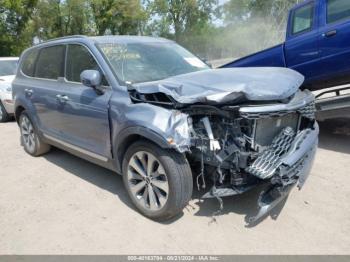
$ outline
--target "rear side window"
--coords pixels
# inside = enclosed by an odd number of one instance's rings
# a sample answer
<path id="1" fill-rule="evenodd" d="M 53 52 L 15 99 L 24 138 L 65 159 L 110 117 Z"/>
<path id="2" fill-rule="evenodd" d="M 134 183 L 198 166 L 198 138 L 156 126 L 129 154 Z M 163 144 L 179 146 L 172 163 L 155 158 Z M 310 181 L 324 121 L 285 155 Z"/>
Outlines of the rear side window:
<path id="1" fill-rule="evenodd" d="M 41 49 L 36 66 L 35 73 L 35 77 L 48 79 L 52 79 L 57 80 L 58 77 L 63 77 L 64 62 L 65 52 L 65 46 L 54 46 Z"/>
<path id="2" fill-rule="evenodd" d="M 333 23 L 342 20 L 350 18 L 350 1 L 348 0 L 328 0 L 327 3 L 327 23 Z"/>
<path id="3" fill-rule="evenodd" d="M 25 56 L 23 61 L 21 70 L 25 75 L 33 77 L 34 76 L 35 64 L 37 58 L 38 52 L 38 51 L 39 50 L 35 49 L 27 52 L 26 56 Z"/>
<path id="4" fill-rule="evenodd" d="M 295 10 L 293 14 L 292 25 L 292 35 L 297 34 L 311 30 L 313 24 L 314 10 L 314 4 L 312 3 L 307 5 L 306 5 Z"/>
<path id="5" fill-rule="evenodd" d="M 88 49 L 81 45 L 69 45 L 68 47 L 66 67 L 66 79 L 69 81 L 76 82 L 80 82 L 80 74 L 85 70 L 99 70 L 99 67 L 93 56 L 92 56 L 88 50 Z"/>

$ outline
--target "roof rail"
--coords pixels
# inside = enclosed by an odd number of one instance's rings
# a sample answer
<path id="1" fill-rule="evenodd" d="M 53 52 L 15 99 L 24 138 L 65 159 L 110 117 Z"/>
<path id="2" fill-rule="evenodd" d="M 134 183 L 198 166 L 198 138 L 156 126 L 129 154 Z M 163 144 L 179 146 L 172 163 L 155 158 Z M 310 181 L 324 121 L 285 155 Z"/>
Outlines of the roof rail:
<path id="1" fill-rule="evenodd" d="M 87 36 L 81 35 L 70 35 L 68 36 L 60 37 L 47 40 L 44 41 L 37 44 L 35 45 L 37 45 L 50 42 L 60 40 L 75 38 L 87 38 Z"/>

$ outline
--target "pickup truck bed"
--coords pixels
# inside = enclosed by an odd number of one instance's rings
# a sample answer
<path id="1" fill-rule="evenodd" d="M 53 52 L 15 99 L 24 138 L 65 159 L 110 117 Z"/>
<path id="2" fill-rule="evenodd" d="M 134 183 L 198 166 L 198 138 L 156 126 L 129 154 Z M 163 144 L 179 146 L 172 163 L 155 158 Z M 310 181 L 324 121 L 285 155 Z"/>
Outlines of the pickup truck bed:
<path id="1" fill-rule="evenodd" d="M 258 52 L 242 58 L 236 60 L 221 66 L 221 68 L 238 67 L 247 67 L 252 66 L 257 67 L 262 66 L 283 67 L 287 67 L 286 62 L 284 56 L 284 44 L 279 44 L 263 51 Z"/>

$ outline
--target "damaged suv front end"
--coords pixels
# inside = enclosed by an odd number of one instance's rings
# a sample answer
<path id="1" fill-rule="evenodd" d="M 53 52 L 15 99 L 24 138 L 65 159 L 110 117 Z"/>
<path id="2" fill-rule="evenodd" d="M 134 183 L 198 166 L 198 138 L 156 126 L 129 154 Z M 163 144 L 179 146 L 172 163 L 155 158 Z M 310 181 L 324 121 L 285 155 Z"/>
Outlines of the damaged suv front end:
<path id="1" fill-rule="evenodd" d="M 313 94 L 307 90 L 303 91 L 298 89 L 302 82 L 303 77 L 296 72 L 286 69 L 259 68 L 261 69 L 219 69 L 212 72 L 200 72 L 193 75 L 180 76 L 176 81 L 168 80 L 161 83 L 151 83 L 133 86 L 129 88 L 132 99 L 135 103 L 150 103 L 156 106 L 166 107 L 175 112 L 169 120 L 171 124 L 165 132 L 168 142 L 180 151 L 185 152 L 192 166 L 192 170 L 197 170 L 197 186 L 206 189 L 209 180 L 213 186 L 202 198 L 220 198 L 244 193 L 260 184 L 266 183 L 270 186 L 260 196 L 258 205 L 260 209 L 258 213 L 250 222 L 259 220 L 287 196 L 295 184 L 301 189 L 311 169 L 317 146 L 319 129 L 315 119 L 315 106 Z M 229 78 L 235 78 L 243 75 L 247 78 L 253 78 L 255 82 L 240 79 L 240 83 L 225 82 L 225 88 L 216 88 L 213 93 L 209 87 L 204 84 L 203 92 L 191 93 L 185 95 L 179 94 L 179 89 L 196 90 L 203 74 L 211 74 L 219 83 L 223 76 L 230 74 Z M 179 84 L 176 90 L 176 83 L 185 82 L 190 83 L 198 78 L 193 87 Z M 264 89 L 259 91 L 265 84 L 270 84 L 268 90 Z M 278 74 L 282 80 L 278 80 Z"/>
<path id="2" fill-rule="evenodd" d="M 185 155 L 190 165 L 198 187 L 207 191 L 202 198 L 217 198 L 222 205 L 222 197 L 237 195 L 263 184 L 267 184 L 267 189 L 262 192 L 258 202 L 259 211 L 250 222 L 255 222 L 265 215 L 288 195 L 291 189 L 296 185 L 301 189 L 310 172 L 318 143 L 318 126 L 315 120 L 315 104 L 313 94 L 307 90 L 302 91 L 299 89 L 304 80 L 303 76 L 292 70 L 284 68 L 249 68 L 211 69 L 203 65 L 193 57 L 185 58 L 186 62 L 202 69 L 187 72 L 183 70 L 164 78 L 144 80 L 129 80 L 123 70 L 116 73 L 125 82 L 133 106 L 126 108 L 124 112 L 127 119 L 147 128 L 161 136 L 170 147 Z M 108 45 L 100 46 L 114 68 L 119 68 L 116 61 L 123 59 L 138 60 L 141 56 L 133 51 L 128 54 L 128 47 L 119 48 L 117 53 L 111 54 L 117 49 Z M 135 68 L 145 70 L 144 65 L 135 63 Z M 151 68 L 147 74 L 152 75 Z"/>

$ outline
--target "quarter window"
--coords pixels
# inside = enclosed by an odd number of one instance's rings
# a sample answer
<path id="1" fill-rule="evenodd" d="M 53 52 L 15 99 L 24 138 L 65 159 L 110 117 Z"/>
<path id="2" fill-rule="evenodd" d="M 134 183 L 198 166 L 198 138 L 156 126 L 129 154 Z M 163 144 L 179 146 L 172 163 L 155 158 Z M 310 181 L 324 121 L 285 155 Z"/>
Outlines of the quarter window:
<path id="1" fill-rule="evenodd" d="M 68 48 L 66 68 L 66 79 L 70 81 L 76 82 L 80 82 L 80 74 L 85 70 L 99 70 L 99 67 L 93 56 L 90 53 L 84 46 L 80 45 L 69 45 Z"/>
<path id="2" fill-rule="evenodd" d="M 34 76 L 35 64 L 36 59 L 38 54 L 38 50 L 36 49 L 28 51 L 28 52 L 25 57 L 23 61 L 22 67 L 21 69 L 22 71 L 25 75 L 33 77 Z"/>
<path id="3" fill-rule="evenodd" d="M 292 34 L 297 34 L 311 30 L 313 21 L 314 11 L 314 4 L 310 4 L 299 8 L 294 11 L 292 25 Z"/>
<path id="4" fill-rule="evenodd" d="M 35 71 L 35 77 L 42 78 L 51 79 L 55 79 L 56 81 L 58 77 L 63 77 L 64 60 L 65 54 L 65 46 L 55 46 L 44 48 L 40 51 L 39 57 L 37 63 Z"/>
<path id="5" fill-rule="evenodd" d="M 348 0 L 328 0 L 327 3 L 327 23 L 332 23 L 349 18 L 350 18 L 350 1 Z"/>

